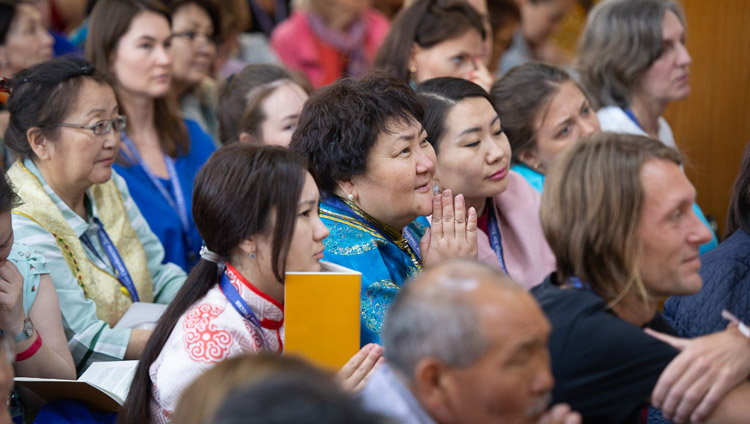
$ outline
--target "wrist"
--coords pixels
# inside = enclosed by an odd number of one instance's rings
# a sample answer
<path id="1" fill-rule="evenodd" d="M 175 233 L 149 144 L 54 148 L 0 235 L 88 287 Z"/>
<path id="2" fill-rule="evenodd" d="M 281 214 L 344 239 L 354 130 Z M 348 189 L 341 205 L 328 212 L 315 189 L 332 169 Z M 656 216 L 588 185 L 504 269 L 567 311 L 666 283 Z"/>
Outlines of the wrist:
<path id="1" fill-rule="evenodd" d="M 20 362 L 28 359 L 38 352 L 42 345 L 42 339 L 40 334 L 34 330 L 36 337 L 35 341 L 24 351 L 17 354 L 15 358 L 15 362 Z"/>
<path id="2" fill-rule="evenodd" d="M 25 322 L 27 318 L 26 314 L 21 314 L 21 316 L 16 319 L 12 324 L 7 326 L 7 330 L 4 327 L 5 333 L 8 337 L 14 337 L 14 338 L 18 335 L 23 332 Z"/>
<path id="3" fill-rule="evenodd" d="M 14 342 L 17 344 L 21 343 L 29 339 L 34 335 L 35 331 L 34 325 L 28 317 L 23 320 L 21 330 L 11 334 L 15 335 L 14 336 Z"/>

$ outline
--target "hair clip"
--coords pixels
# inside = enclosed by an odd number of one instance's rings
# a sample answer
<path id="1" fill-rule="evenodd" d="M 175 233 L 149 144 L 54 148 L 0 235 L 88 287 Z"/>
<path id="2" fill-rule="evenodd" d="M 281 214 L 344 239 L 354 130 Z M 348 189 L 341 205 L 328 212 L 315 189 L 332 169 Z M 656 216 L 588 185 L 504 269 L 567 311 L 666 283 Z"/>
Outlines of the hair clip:
<path id="1" fill-rule="evenodd" d="M 80 67 L 80 72 L 85 75 L 90 75 L 88 74 L 92 73 L 92 67 L 88 65 L 84 65 Z"/>
<path id="2" fill-rule="evenodd" d="M 13 92 L 13 88 L 10 85 L 10 79 L 4 77 L 0 77 L 0 92 L 8 93 L 10 96 Z"/>

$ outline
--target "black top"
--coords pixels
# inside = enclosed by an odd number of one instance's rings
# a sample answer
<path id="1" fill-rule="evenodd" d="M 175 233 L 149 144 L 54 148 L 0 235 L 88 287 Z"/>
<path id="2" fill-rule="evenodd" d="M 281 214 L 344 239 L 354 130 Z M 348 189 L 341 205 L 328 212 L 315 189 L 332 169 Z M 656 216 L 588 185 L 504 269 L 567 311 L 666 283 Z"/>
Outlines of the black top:
<path id="1" fill-rule="evenodd" d="M 581 413 L 585 423 L 641 423 L 645 418 L 645 408 L 660 374 L 678 352 L 675 348 L 648 335 L 640 328 L 621 319 L 608 309 L 604 300 L 593 291 L 575 288 L 561 288 L 554 284 L 554 273 L 542 283 L 531 290 L 551 322 L 552 330 L 549 345 L 555 385 L 553 392 L 553 403 L 565 402 L 570 404 L 572 409 Z M 659 331 L 675 334 L 674 330 L 658 313 L 647 326 Z"/>

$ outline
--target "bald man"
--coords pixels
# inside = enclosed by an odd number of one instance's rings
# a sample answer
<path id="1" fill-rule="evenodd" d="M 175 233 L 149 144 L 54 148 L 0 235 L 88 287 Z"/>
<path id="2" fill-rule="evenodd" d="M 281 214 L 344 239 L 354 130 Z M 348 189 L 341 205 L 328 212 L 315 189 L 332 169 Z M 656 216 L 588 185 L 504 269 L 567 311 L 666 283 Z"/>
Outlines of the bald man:
<path id="1" fill-rule="evenodd" d="M 480 263 L 464 260 L 454 260 L 429 269 L 402 289 L 388 313 L 382 332 L 386 363 L 377 369 L 361 394 L 366 409 L 389 416 L 398 422 L 421 423 L 579 423 L 581 418 L 564 404 L 547 411 L 553 385 L 547 343 L 551 327 L 535 300 L 508 277 Z"/>

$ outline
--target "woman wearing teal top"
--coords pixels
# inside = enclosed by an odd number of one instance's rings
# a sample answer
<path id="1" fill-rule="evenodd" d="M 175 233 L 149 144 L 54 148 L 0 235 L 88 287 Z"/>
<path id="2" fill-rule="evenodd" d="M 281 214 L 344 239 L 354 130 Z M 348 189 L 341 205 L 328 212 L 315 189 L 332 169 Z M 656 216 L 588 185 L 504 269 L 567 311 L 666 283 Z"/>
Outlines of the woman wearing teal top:
<path id="1" fill-rule="evenodd" d="M 436 197 L 433 193 L 433 179 L 436 163 L 435 153 L 422 127 L 423 109 L 414 92 L 399 78 L 375 74 L 362 80 L 342 79 L 318 91 L 305 104 L 289 148 L 306 156 L 315 172 L 321 192 L 320 217 L 331 233 L 323 242 L 325 260 L 362 272 L 361 307 L 361 344 L 377 343 L 383 319 L 400 287 L 425 266 L 438 263 L 450 257 L 477 257 L 476 212 L 472 207 L 467 213 L 462 195 L 456 196 L 455 203 L 450 190 Z M 431 229 L 427 220 L 421 217 L 432 214 Z"/>
<path id="2" fill-rule="evenodd" d="M 5 338 L 10 340 L 15 361 L 13 368 L 17 376 L 69 379 L 76 379 L 76 372 L 63 330 L 60 309 L 57 296 L 42 256 L 24 244 L 14 243 L 13 229 L 11 223 L 11 209 L 19 201 L 9 184 L 3 171 L 0 175 L 0 327 Z"/>
<path id="3" fill-rule="evenodd" d="M 522 175 L 537 191 L 542 192 L 546 173 L 557 154 L 579 139 L 601 131 L 598 119 L 585 92 L 575 80 L 563 69 L 542 63 L 529 63 L 515 67 L 493 85 L 491 92 L 513 152 L 513 170 Z M 701 254 L 716 247 L 718 242 L 714 234 L 713 241 L 700 246 Z M 693 208 L 696 214 L 706 226 L 711 227 L 697 204 L 693 204 Z"/>

